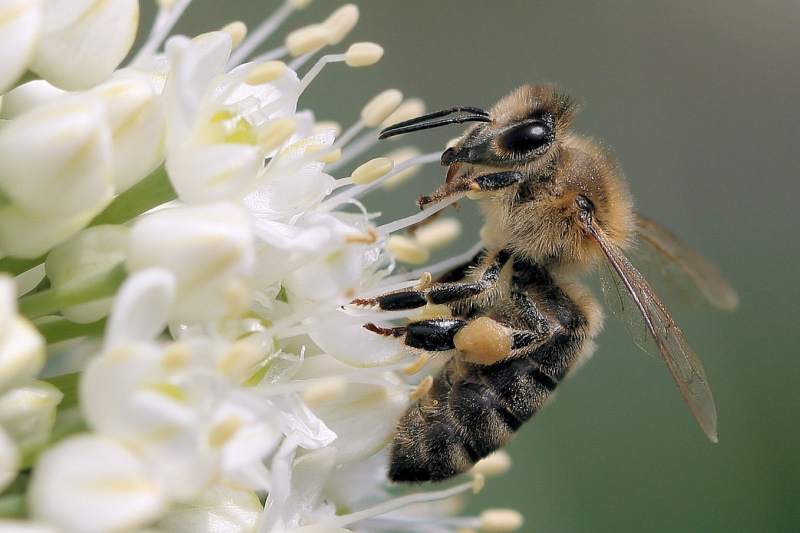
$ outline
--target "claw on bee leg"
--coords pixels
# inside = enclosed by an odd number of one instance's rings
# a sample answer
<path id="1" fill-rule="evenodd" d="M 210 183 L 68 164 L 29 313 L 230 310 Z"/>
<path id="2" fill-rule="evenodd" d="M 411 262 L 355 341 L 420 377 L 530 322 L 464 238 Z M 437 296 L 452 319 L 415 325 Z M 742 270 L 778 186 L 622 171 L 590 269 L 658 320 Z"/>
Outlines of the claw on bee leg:
<path id="1" fill-rule="evenodd" d="M 405 327 L 384 328 L 376 325 L 372 323 L 368 323 L 363 325 L 364 328 L 372 332 L 383 336 L 392 337 L 400 337 L 404 335 L 406 331 Z"/>

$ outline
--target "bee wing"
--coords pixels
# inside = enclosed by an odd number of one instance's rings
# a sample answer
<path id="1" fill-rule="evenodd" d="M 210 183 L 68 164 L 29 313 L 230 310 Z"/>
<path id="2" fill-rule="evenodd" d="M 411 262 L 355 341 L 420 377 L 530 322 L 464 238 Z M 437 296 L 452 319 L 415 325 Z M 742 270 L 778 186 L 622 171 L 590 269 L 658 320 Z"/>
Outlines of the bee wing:
<path id="1" fill-rule="evenodd" d="M 647 352 L 660 357 L 665 361 L 685 400 L 708 438 L 713 442 L 717 442 L 717 421 L 715 405 L 701 363 L 679 329 L 642 275 L 631 264 L 626 257 L 612 246 L 599 228 L 590 225 L 588 229 L 601 248 L 606 260 L 605 268 L 601 270 L 604 296 L 615 314 L 623 320 L 629 333 L 640 347 Z"/>
<path id="2" fill-rule="evenodd" d="M 707 302 L 720 309 L 733 311 L 738 305 L 738 295 L 714 266 L 697 252 L 682 242 L 664 227 L 643 215 L 636 213 L 636 231 L 638 239 L 641 244 L 636 253 L 643 266 L 648 268 L 647 274 L 652 273 L 664 279 L 673 291 L 679 293 L 685 301 L 692 303 L 697 302 Z"/>

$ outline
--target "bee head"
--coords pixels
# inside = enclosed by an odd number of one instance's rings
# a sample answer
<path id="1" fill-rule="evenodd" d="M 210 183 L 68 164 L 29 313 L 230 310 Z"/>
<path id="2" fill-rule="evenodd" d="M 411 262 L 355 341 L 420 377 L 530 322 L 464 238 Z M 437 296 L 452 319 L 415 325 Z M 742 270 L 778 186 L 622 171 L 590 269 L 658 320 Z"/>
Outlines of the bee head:
<path id="1" fill-rule="evenodd" d="M 544 168 L 553 161 L 569 134 L 570 125 L 576 110 L 574 103 L 565 95 L 559 92 L 553 84 L 522 86 L 495 105 L 488 113 L 489 121 L 482 121 L 468 129 L 455 145 L 444 152 L 441 159 L 443 165 L 461 163 L 506 169 L 517 169 L 529 175 L 539 175 Z"/>

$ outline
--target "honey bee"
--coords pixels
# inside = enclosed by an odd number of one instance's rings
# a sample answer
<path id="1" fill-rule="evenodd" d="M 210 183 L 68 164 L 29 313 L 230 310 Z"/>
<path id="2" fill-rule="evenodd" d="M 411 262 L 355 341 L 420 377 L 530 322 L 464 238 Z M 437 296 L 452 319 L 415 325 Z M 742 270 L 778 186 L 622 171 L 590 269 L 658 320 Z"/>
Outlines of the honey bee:
<path id="1" fill-rule="evenodd" d="M 453 353 L 428 389 L 401 417 L 392 445 L 388 477 L 395 482 L 441 481 L 468 470 L 479 460 L 507 443 L 517 429 L 542 408 L 557 385 L 591 355 L 603 318 L 599 303 L 581 283 L 580 275 L 600 262 L 604 296 L 639 346 L 663 359 L 701 428 L 712 442 L 717 442 L 717 420 L 715 406 L 702 365 L 649 284 L 624 255 L 638 240 L 653 256 L 692 283 L 703 297 L 718 308 L 733 309 L 738 297 L 714 267 L 656 223 L 635 212 L 626 182 L 615 164 L 597 144 L 570 131 L 577 106 L 551 84 L 521 86 L 488 111 L 466 106 L 432 113 L 391 126 L 381 133 L 380 138 L 456 123 L 475 122 L 440 158 L 448 168 L 446 182 L 433 194 L 419 198 L 420 207 L 466 193 L 478 199 L 486 223 L 485 248 L 468 264 L 454 269 L 435 282 L 354 302 L 387 311 L 412 309 L 435 303 L 450 307 L 451 315 L 423 319 L 390 328 L 367 324 L 368 330 L 397 338 L 413 351 Z"/>

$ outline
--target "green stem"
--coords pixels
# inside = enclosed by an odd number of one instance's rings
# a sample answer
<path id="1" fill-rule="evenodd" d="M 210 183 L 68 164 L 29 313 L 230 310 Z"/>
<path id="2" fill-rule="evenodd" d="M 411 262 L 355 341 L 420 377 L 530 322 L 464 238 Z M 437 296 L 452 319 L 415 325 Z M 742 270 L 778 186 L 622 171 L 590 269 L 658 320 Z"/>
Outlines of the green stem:
<path id="1" fill-rule="evenodd" d="M 10 494 L 0 497 L 0 518 L 19 519 L 27 517 L 27 509 L 25 501 L 25 496 L 22 494 Z"/>
<path id="2" fill-rule="evenodd" d="M 149 175 L 127 190 L 120 194 L 99 214 L 89 223 L 89 227 L 106 224 L 122 224 L 151 209 L 177 198 L 177 195 L 171 185 L 163 163 Z"/>
<path id="3" fill-rule="evenodd" d="M 75 323 L 63 318 L 59 318 L 45 323 L 37 324 L 37 328 L 44 337 L 48 345 L 67 340 L 87 336 L 100 336 L 104 331 L 106 323 L 106 318 L 90 323 L 84 324 Z"/>
<path id="4" fill-rule="evenodd" d="M 19 299 L 19 312 L 30 319 L 48 315 L 69 307 L 113 296 L 125 278 L 126 273 L 122 263 L 95 274 L 66 284 L 57 288 L 51 288 L 32 294 L 26 295 Z"/>

